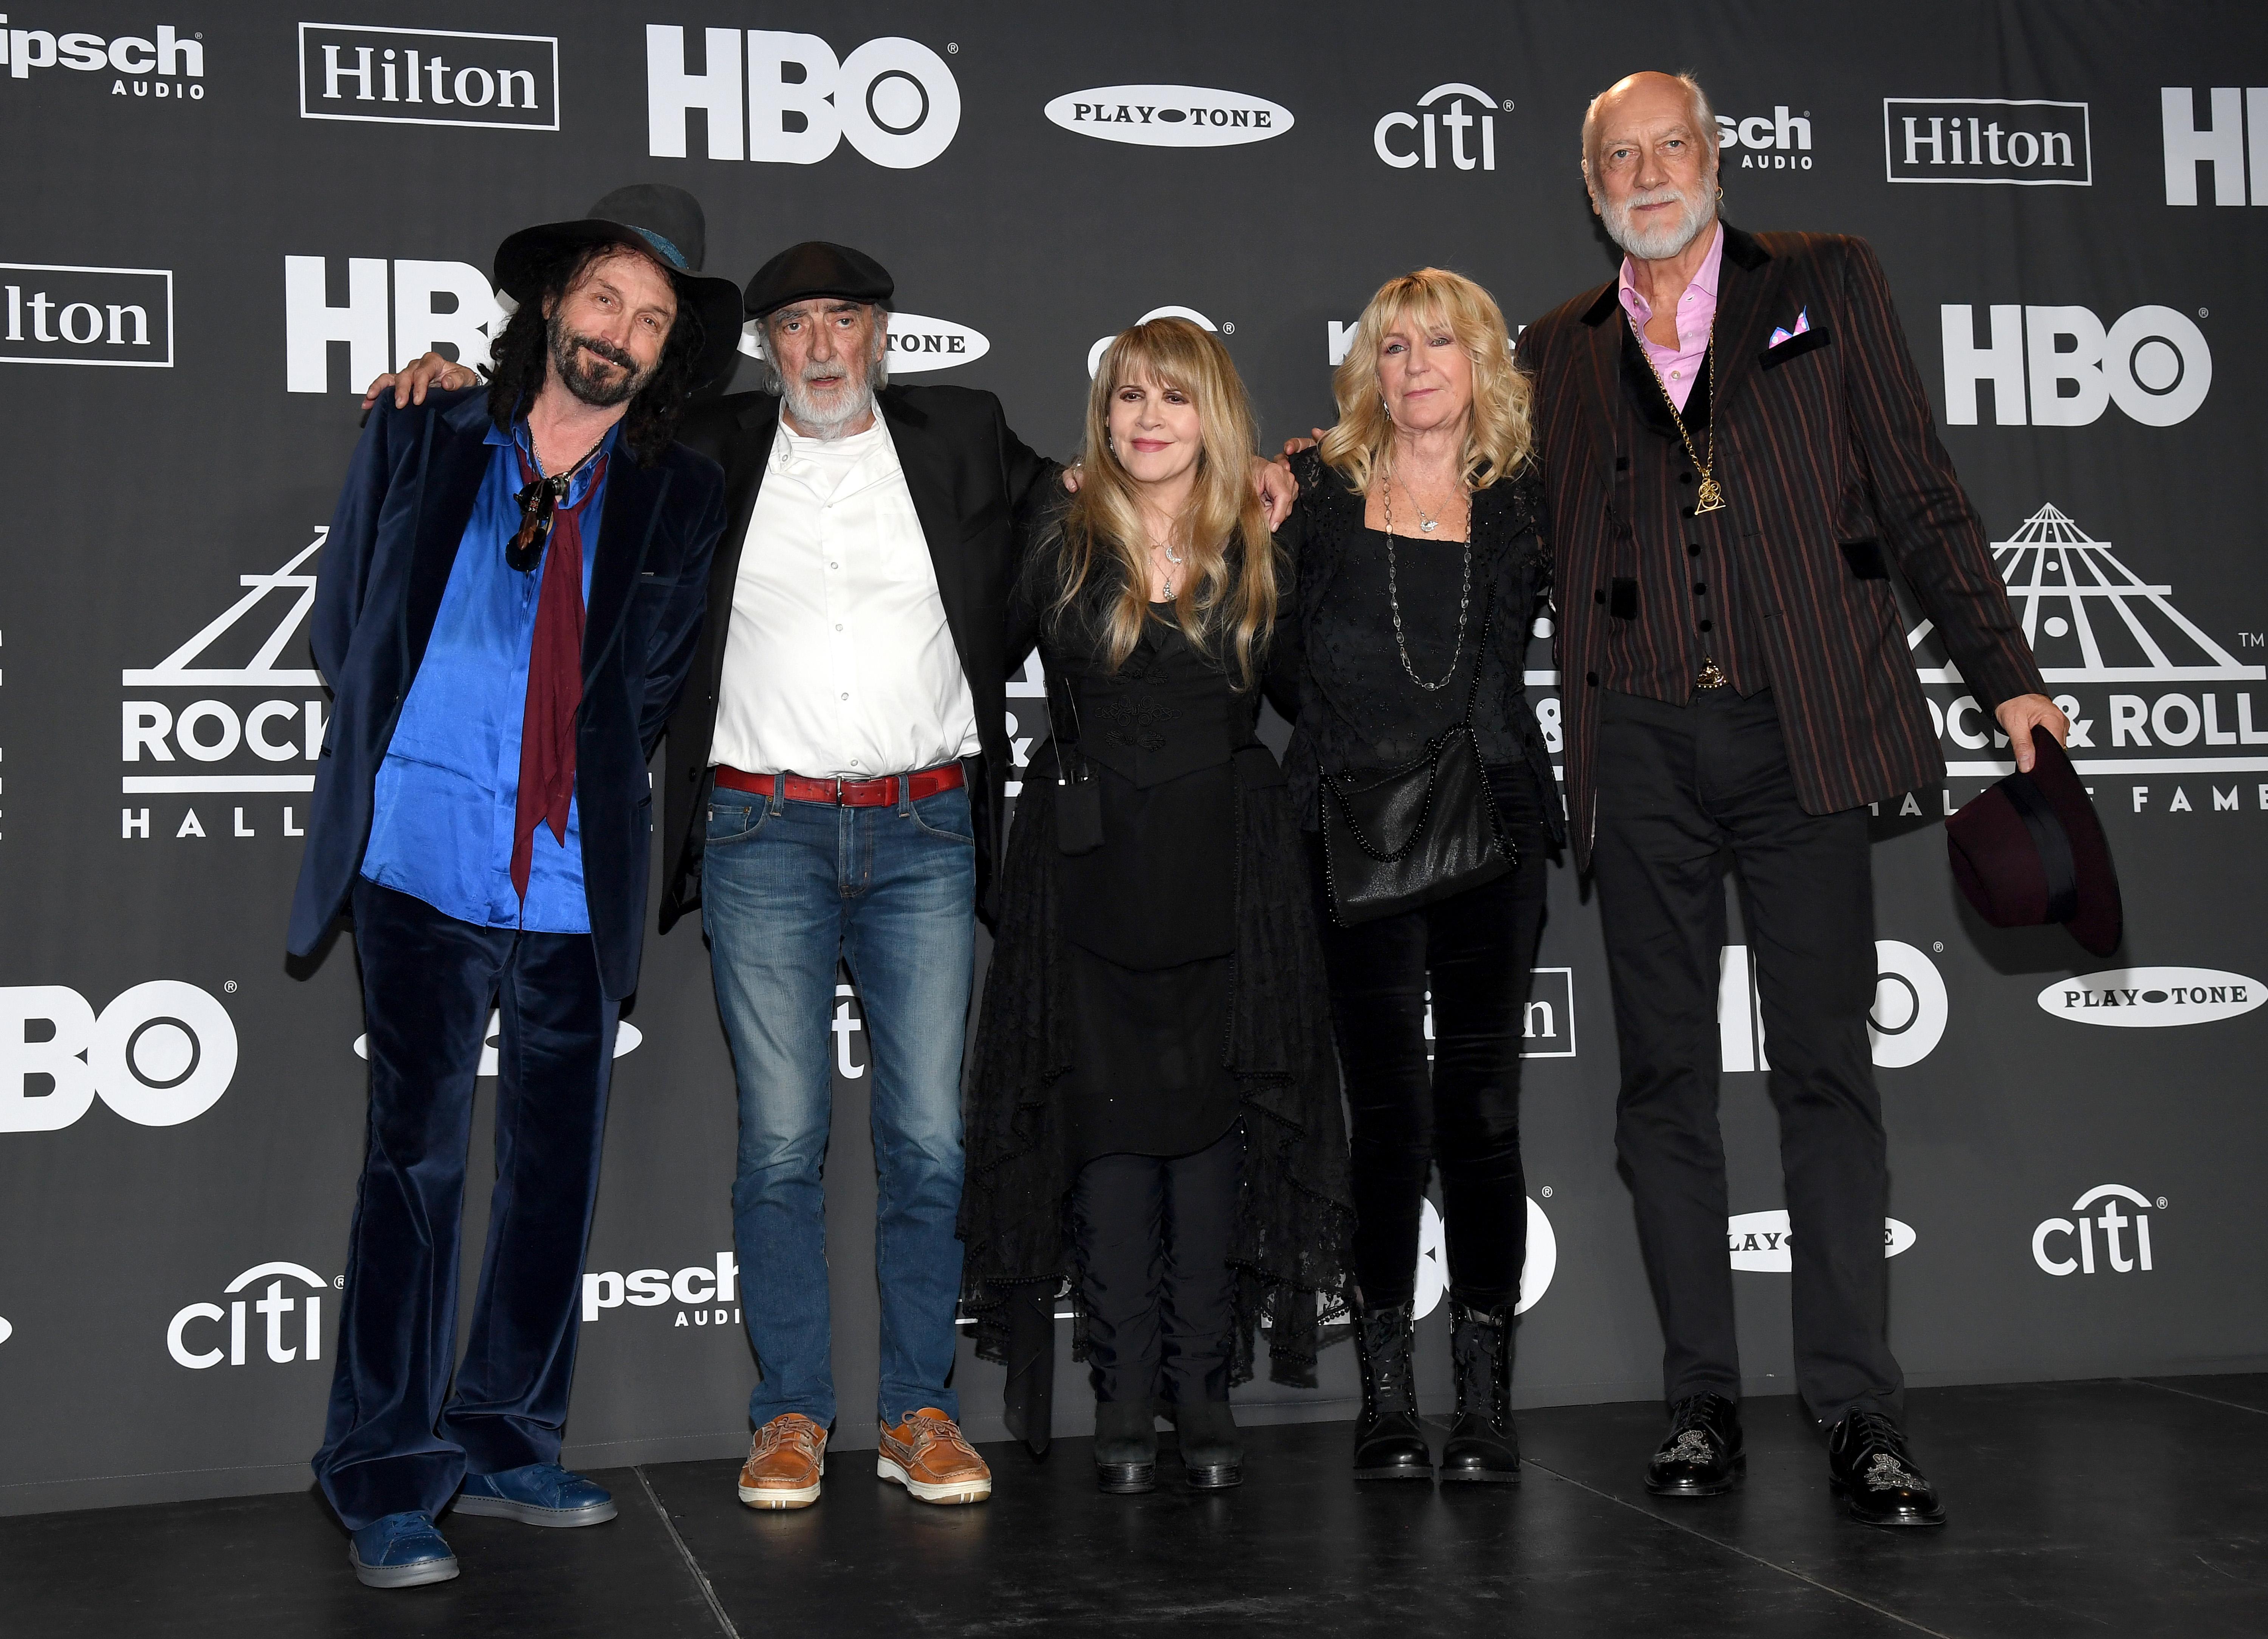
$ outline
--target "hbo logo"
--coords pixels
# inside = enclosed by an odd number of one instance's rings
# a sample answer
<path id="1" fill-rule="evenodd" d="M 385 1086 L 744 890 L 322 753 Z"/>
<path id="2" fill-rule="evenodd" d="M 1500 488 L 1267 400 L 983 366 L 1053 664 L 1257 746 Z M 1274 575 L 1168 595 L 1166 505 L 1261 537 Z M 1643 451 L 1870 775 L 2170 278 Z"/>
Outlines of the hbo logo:
<path id="1" fill-rule="evenodd" d="M 192 984 L 160 980 L 133 986 L 98 1014 L 79 993 L 64 986 L 0 987 L 0 1132 L 45 1131 L 68 1127 L 85 1115 L 98 1097 L 127 1121 L 158 1128 L 188 1121 L 211 1107 L 228 1090 L 239 1059 L 238 1040 L 232 1020 L 217 999 Z"/>

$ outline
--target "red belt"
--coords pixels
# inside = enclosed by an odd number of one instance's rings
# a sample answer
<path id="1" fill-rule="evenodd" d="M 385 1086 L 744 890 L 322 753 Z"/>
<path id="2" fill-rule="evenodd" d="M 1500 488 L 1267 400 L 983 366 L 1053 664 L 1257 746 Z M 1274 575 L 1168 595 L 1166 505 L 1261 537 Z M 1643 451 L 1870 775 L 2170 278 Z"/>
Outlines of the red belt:
<path id="1" fill-rule="evenodd" d="M 965 774 L 961 764 L 955 761 L 902 776 L 895 775 L 860 780 L 813 778 L 792 774 L 751 774 L 721 764 L 714 768 L 716 786 L 768 796 L 777 793 L 787 800 L 855 806 L 895 805 L 902 784 L 909 789 L 911 800 L 918 800 L 965 785 Z"/>

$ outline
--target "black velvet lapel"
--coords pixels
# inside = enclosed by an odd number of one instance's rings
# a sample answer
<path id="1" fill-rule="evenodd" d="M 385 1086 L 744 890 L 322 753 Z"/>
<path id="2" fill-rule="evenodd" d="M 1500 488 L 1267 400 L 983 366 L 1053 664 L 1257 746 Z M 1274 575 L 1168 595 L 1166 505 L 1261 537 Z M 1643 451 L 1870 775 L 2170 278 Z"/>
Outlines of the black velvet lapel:
<path id="1" fill-rule="evenodd" d="M 486 393 L 474 390 L 459 401 L 425 417 L 423 475 L 405 608 L 405 688 L 421 662 L 467 526 L 487 468 L 489 454 L 486 437 L 490 423 Z"/>
<path id="2" fill-rule="evenodd" d="M 606 494 L 586 603 L 582 669 L 586 687 L 618 633 L 647 546 L 674 475 L 662 467 L 643 468 L 620 441 L 609 459 Z"/>

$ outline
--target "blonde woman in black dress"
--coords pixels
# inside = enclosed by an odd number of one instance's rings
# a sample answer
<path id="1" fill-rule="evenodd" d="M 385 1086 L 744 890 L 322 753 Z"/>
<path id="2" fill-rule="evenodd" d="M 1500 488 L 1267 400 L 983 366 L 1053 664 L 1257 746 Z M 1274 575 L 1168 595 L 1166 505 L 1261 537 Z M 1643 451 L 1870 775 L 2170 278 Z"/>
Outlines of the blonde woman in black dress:
<path id="1" fill-rule="evenodd" d="M 1106 1492 L 1142 1492 L 1154 1485 L 1158 1415 L 1176 1424 L 1188 1484 L 1211 1489 L 1241 1482 L 1242 1454 L 1227 1401 L 1230 1385 L 1251 1376 L 1256 1329 L 1264 1319 L 1277 1380 L 1312 1383 L 1322 1294 L 1336 1291 L 1351 1221 L 1327 992 L 1300 835 L 1277 759 L 1256 738 L 1261 677 L 1291 586 L 1248 478 L 1256 431 L 1247 394 L 1220 341 L 1188 320 L 1160 318 L 1122 334 L 1101 358 L 1090 397 L 1081 489 L 1027 520 L 1033 541 L 1011 626 L 1038 643 L 1048 674 L 1051 737 L 1032 752 L 1004 866 L 967 1123 L 966 1295 L 983 1355 L 1009 1364 L 1008 1426 L 1037 1451 L 1048 1444 L 1055 1299 L 1067 1282 L 1096 1399 L 1098 1481 Z"/>

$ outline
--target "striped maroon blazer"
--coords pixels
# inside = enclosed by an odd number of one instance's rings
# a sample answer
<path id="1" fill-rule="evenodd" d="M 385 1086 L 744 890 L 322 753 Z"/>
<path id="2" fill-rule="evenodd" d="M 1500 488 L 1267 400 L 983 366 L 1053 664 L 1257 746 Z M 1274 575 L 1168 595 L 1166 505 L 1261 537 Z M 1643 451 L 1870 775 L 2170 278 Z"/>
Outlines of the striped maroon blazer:
<path id="1" fill-rule="evenodd" d="M 1993 565 L 1982 526 L 1942 445 L 1875 254 L 1863 239 L 1827 234 L 1748 234 L 1727 224 L 1716 325 L 1716 467 L 1729 510 L 1699 520 L 1739 557 L 1746 628 L 1768 668 L 1800 803 L 1811 813 L 1834 812 L 1939 782 L 1946 770 L 1884 562 L 1895 562 L 1978 700 L 1987 706 L 2045 687 Z M 1617 384 L 1624 319 L 1614 282 L 1556 309 L 1521 334 L 1518 356 L 1535 381 L 1538 449 L 1550 501 L 1565 740 L 1565 788 L 1578 866 L 1587 868 L 1595 821 L 1594 749 L 1599 669 L 1610 639 L 1608 586 L 1684 579 L 1685 542 L 1638 538 L 1616 481 L 1643 430 Z M 1808 332 L 1768 352 L 1769 334 L 1808 312 Z"/>

